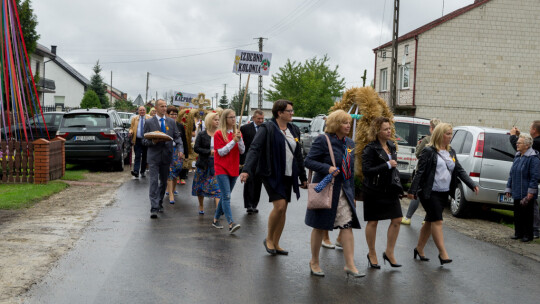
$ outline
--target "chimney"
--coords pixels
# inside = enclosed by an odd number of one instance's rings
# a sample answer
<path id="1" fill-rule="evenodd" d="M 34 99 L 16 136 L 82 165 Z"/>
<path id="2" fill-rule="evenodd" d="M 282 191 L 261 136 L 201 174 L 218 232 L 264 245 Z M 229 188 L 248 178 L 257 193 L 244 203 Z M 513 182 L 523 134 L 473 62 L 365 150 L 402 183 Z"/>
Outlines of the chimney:
<path id="1" fill-rule="evenodd" d="M 51 51 L 55 56 L 56 54 L 57 46 L 55 45 L 51 45 Z"/>

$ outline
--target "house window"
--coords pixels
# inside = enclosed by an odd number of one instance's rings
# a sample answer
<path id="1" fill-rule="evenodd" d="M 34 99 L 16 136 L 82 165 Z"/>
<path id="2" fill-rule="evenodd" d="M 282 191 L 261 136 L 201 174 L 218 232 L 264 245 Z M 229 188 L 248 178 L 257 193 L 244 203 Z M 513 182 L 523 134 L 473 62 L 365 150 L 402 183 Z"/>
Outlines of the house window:
<path id="1" fill-rule="evenodd" d="M 378 91 L 382 92 L 387 91 L 387 68 L 380 70 L 380 90 Z"/>
<path id="2" fill-rule="evenodd" d="M 407 56 L 409 55 L 409 45 L 405 45 L 404 48 L 404 55 Z"/>
<path id="3" fill-rule="evenodd" d="M 409 68 L 409 64 L 405 64 L 405 65 L 400 66 L 400 88 L 403 89 L 408 89 L 409 87 L 409 74 L 410 76 Z"/>
<path id="4" fill-rule="evenodd" d="M 36 63 L 34 76 L 37 75 L 41 74 L 40 73 L 40 62 L 36 60 Z"/>

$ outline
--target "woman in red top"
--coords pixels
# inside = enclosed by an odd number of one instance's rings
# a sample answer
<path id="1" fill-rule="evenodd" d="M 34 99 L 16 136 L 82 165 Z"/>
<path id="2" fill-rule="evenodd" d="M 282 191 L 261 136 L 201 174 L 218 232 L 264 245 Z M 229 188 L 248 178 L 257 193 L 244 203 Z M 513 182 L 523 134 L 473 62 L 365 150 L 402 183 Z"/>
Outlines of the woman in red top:
<path id="1" fill-rule="evenodd" d="M 241 133 L 236 127 L 236 120 L 235 111 L 228 109 L 221 114 L 219 128 L 214 135 L 214 153 L 215 157 L 214 161 L 215 173 L 216 177 L 221 193 L 221 198 L 217 207 L 212 225 L 216 228 L 221 229 L 224 227 L 219 224 L 219 219 L 222 214 L 225 215 L 229 224 L 229 231 L 231 234 L 238 230 L 241 226 L 233 221 L 230 205 L 230 195 L 239 173 L 240 154 L 245 153 L 245 147 Z"/>

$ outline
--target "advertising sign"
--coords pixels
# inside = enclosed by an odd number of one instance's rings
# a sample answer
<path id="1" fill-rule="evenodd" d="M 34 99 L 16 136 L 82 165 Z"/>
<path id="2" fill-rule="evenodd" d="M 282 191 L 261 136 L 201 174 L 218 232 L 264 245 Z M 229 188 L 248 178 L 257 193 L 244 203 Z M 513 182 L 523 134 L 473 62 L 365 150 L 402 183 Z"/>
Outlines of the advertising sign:
<path id="1" fill-rule="evenodd" d="M 188 93 L 182 92 L 176 92 L 174 97 L 173 104 L 173 105 L 191 108 L 196 108 L 197 106 L 192 103 L 192 99 L 197 97 L 199 95 L 195 94 Z"/>

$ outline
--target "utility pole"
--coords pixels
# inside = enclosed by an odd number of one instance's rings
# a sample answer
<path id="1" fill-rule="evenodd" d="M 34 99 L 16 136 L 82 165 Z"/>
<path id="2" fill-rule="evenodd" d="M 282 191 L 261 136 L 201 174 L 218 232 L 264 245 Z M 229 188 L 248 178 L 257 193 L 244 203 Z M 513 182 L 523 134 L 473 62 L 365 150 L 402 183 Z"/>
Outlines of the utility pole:
<path id="1" fill-rule="evenodd" d="M 261 75 L 259 75 L 258 90 L 258 109 L 262 109 L 263 93 L 262 86 L 263 88 L 263 76 Z M 263 40 L 266 39 L 267 41 L 267 38 L 260 37 L 258 38 L 253 38 L 259 40 L 259 52 L 262 52 L 263 50 Z"/>
<path id="2" fill-rule="evenodd" d="M 110 105 L 112 108 L 113 104 L 113 72 L 111 69 L 111 75 L 110 92 Z"/>
<path id="3" fill-rule="evenodd" d="M 148 97 L 149 81 L 149 72 L 147 72 L 147 76 L 146 87 L 146 103 L 148 103 Z"/>
<path id="4" fill-rule="evenodd" d="M 216 107 L 213 109 L 217 109 L 215 108 L 219 107 L 218 93 L 217 92 L 215 97 L 216 99 Z"/>
<path id="5" fill-rule="evenodd" d="M 390 100 L 390 104 L 392 111 L 396 111 L 395 110 L 397 103 L 396 104 L 397 89 L 397 67 L 398 69 L 397 62 L 398 37 L 399 19 L 399 0 L 394 0 L 394 10 L 393 25 L 392 44 L 392 48 L 391 71 L 391 85 L 390 89 L 391 91 Z"/>

